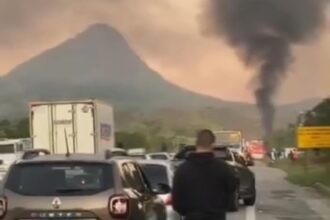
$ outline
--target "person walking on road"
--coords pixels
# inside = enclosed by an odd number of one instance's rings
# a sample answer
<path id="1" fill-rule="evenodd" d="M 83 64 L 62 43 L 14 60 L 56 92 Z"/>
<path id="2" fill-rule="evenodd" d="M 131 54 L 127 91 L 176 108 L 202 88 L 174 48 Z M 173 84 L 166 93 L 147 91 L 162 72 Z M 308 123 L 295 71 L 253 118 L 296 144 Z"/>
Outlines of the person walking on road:
<path id="1" fill-rule="evenodd" d="M 196 143 L 196 152 L 189 154 L 187 159 L 183 164 L 179 166 L 175 174 L 173 184 L 172 197 L 173 207 L 179 214 L 183 216 L 185 220 L 226 220 L 226 211 L 227 211 L 230 198 L 237 188 L 237 181 L 234 174 L 228 165 L 223 161 L 216 159 L 213 153 L 213 145 L 215 141 L 215 137 L 212 131 L 206 129 L 199 132 L 198 131 Z"/>

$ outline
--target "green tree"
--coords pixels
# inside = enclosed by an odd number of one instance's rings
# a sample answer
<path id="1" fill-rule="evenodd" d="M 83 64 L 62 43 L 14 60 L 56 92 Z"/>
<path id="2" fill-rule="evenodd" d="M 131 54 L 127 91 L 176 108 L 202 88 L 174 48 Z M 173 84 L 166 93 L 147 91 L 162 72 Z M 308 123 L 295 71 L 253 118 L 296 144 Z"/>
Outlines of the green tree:
<path id="1" fill-rule="evenodd" d="M 306 113 L 305 116 L 305 126 L 330 126 L 330 98 L 328 98 L 324 100 L 314 108 Z"/>
<path id="2" fill-rule="evenodd" d="M 272 148 L 281 149 L 289 147 L 295 147 L 296 143 L 296 129 L 295 125 L 290 124 L 287 128 L 282 129 L 275 131 L 272 135 L 267 141 L 268 145 Z"/>
<path id="3" fill-rule="evenodd" d="M 116 132 L 116 139 L 117 143 L 121 143 L 125 149 L 136 148 L 149 148 L 149 145 L 146 137 L 143 133 L 137 132 L 132 132 L 118 131 L 120 132 Z"/>
<path id="4" fill-rule="evenodd" d="M 29 137 L 29 120 L 28 118 L 24 118 L 24 119 L 19 120 L 15 126 L 15 136 L 19 137 L 20 138 L 24 138 Z"/>

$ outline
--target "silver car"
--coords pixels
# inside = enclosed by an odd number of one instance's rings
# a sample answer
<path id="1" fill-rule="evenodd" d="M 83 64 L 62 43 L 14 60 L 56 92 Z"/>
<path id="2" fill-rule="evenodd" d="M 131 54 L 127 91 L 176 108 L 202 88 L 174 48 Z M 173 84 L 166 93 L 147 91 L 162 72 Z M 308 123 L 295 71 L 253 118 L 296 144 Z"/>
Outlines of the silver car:
<path id="1" fill-rule="evenodd" d="M 159 183 L 172 187 L 173 182 L 174 170 L 174 166 L 172 166 L 171 162 L 163 160 L 141 160 L 137 162 L 140 164 L 140 165 L 143 171 L 150 183 L 151 187 L 155 189 L 159 188 Z M 169 194 L 159 195 L 159 196 L 164 202 L 166 206 L 167 220 L 180 220 L 181 218 L 179 214 L 173 210 L 172 205 L 171 196 L 170 192 Z"/>
<path id="2" fill-rule="evenodd" d="M 95 220 L 110 220 L 114 219 L 131 220 L 150 220 L 148 219 L 166 220 L 166 209 L 164 203 L 158 196 L 164 188 L 153 191 L 143 173 L 141 168 L 135 161 L 123 158 L 115 158 L 101 157 L 97 155 L 78 154 L 66 155 L 52 155 L 36 156 L 34 152 L 25 155 L 27 159 L 15 162 L 11 167 L 4 182 L 4 186 L 0 195 L 0 219 L 8 220 L 19 219 L 42 220 L 42 219 L 55 220 L 63 219 L 70 220 L 86 219 Z M 167 185 L 167 190 L 162 192 L 167 194 L 171 191 Z"/>
<path id="3" fill-rule="evenodd" d="M 150 153 L 146 155 L 147 159 L 156 160 L 171 160 L 172 158 L 170 154 L 166 152 L 158 152 L 156 153 Z"/>

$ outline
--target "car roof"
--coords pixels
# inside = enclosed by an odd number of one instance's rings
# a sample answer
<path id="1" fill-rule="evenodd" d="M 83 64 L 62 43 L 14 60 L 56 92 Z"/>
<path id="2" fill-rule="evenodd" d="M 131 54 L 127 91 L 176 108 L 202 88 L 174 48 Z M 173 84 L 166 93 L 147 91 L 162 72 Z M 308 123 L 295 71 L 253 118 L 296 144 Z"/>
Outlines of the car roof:
<path id="1" fill-rule="evenodd" d="M 155 152 L 147 154 L 148 155 L 169 155 L 169 153 L 165 152 Z"/>
<path id="2" fill-rule="evenodd" d="M 44 155 L 35 157 L 30 159 L 20 160 L 15 163 L 18 164 L 37 163 L 58 162 L 83 162 L 108 163 L 130 161 L 129 158 L 125 157 L 115 157 L 108 159 L 106 159 L 104 155 L 96 154 L 72 154 L 68 156 L 64 154 L 52 154 L 48 155 Z"/>
<path id="3" fill-rule="evenodd" d="M 128 152 L 124 149 L 120 148 L 113 148 L 109 150 L 112 152 L 117 152 L 115 151 L 120 152 Z"/>
<path id="4" fill-rule="evenodd" d="M 193 152 L 196 151 L 196 146 L 194 145 L 188 145 L 184 146 L 177 154 L 176 152 L 175 158 L 178 159 L 184 159 L 186 157 L 187 153 Z M 226 146 L 221 145 L 217 145 L 212 148 L 215 150 L 225 150 L 229 152 L 229 148 Z"/>

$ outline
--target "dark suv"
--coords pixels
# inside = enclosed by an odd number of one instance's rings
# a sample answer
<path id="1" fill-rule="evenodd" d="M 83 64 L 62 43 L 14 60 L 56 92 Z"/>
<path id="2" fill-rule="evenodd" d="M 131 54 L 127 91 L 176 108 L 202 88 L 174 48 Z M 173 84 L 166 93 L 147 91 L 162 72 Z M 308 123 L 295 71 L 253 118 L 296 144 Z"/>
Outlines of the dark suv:
<path id="1" fill-rule="evenodd" d="M 236 151 L 231 151 L 229 147 L 223 146 L 215 146 L 214 151 L 215 157 L 219 159 L 227 162 L 233 170 L 237 178 L 237 183 L 238 185 L 237 190 L 232 196 L 229 206 L 229 211 L 237 211 L 239 207 L 239 199 L 242 199 L 245 205 L 254 205 L 256 198 L 255 177 L 253 172 L 248 168 L 248 164 L 245 160 L 243 156 L 239 155 Z M 177 153 L 173 162 L 175 166 L 178 166 L 188 155 L 196 150 L 195 146 L 185 146 L 181 151 Z"/>
<path id="2" fill-rule="evenodd" d="M 25 219 L 34 220 L 51 220 L 73 219 L 104 220 L 118 219 L 143 220 L 147 219 L 166 220 L 166 215 L 165 206 L 162 201 L 156 194 L 168 193 L 167 189 L 161 188 L 157 192 L 151 188 L 140 167 L 137 163 L 129 159 L 119 158 L 108 159 L 93 155 L 45 155 L 19 161 L 12 165 L 4 181 L 4 185 L 0 202 L 0 217 L 4 219 L 13 220 L 21 220 Z"/>

